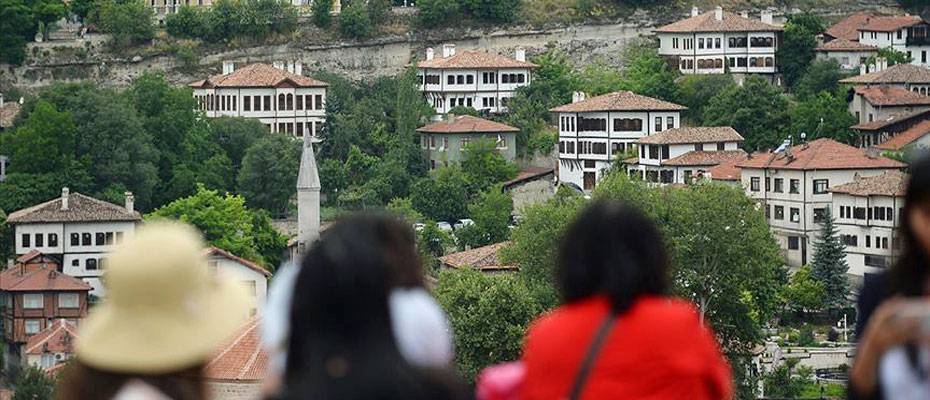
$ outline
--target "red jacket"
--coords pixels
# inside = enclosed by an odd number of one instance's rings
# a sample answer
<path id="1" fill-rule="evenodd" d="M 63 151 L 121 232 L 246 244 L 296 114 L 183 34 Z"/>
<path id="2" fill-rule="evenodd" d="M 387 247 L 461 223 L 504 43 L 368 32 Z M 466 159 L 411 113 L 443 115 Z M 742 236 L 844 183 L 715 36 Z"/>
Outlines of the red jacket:
<path id="1" fill-rule="evenodd" d="M 582 392 L 581 399 L 730 399 L 733 393 L 731 372 L 710 328 L 700 325 L 699 316 L 692 304 L 682 300 L 664 297 L 642 297 L 627 312 L 617 318 L 595 362 Z M 603 295 L 559 307 L 535 321 L 528 331 L 523 357 L 527 372 L 521 390 L 520 400 L 562 400 L 566 398 L 595 333 L 609 310 L 608 300 Z"/>

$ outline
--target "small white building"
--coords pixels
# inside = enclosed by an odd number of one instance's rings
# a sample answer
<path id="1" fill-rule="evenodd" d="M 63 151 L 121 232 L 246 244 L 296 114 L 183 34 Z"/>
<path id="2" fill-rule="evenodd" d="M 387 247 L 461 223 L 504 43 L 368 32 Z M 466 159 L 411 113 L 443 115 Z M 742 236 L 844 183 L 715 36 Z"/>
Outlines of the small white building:
<path id="1" fill-rule="evenodd" d="M 905 53 L 912 59 L 911 63 L 915 65 L 930 66 L 928 59 L 928 51 L 930 51 L 930 26 L 918 16 L 904 15 L 902 16 L 876 16 L 869 19 L 866 24 L 858 29 L 859 35 L 859 43 L 880 48 L 888 48 Z"/>
<path id="2" fill-rule="evenodd" d="M 559 135 L 558 152 L 559 156 L 558 177 L 560 182 L 573 184 L 586 191 L 593 189 L 598 180 L 616 157 L 635 147 L 635 142 L 644 137 L 663 131 L 680 127 L 681 119 L 680 112 L 688 108 L 677 104 L 641 95 L 628 91 L 620 91 L 586 99 L 583 93 L 574 93 L 572 103 L 556 107 L 550 110 L 557 118 Z"/>
<path id="3" fill-rule="evenodd" d="M 682 127 L 668 130 L 640 139 L 636 142 L 640 155 L 634 160 L 625 160 L 629 174 L 640 178 L 647 182 L 662 184 L 689 184 L 697 180 L 702 180 L 708 169 L 721 163 L 746 157 L 746 153 L 737 147 L 743 140 L 742 136 L 731 127 Z"/>
<path id="4" fill-rule="evenodd" d="M 930 90 L 930 68 L 921 67 L 909 64 L 900 64 L 888 66 L 886 59 L 878 59 L 876 64 L 866 66 L 861 64 L 859 75 L 840 80 L 840 83 L 867 87 L 876 86 L 882 86 L 897 87 L 922 94 L 927 95 Z"/>
<path id="5" fill-rule="evenodd" d="M 212 118 L 219 117 L 241 117 L 257 119 L 267 126 L 270 132 L 279 132 L 301 137 L 305 131 L 315 136 L 322 128 L 325 118 L 326 89 L 329 84 L 302 75 L 302 66 L 301 62 L 278 63 L 274 66 L 260 63 L 252 64 L 236 70 L 234 63 L 227 61 L 223 63 L 223 73 L 190 84 L 205 116 Z"/>
<path id="6" fill-rule="evenodd" d="M 773 234 L 778 242 L 789 265 L 795 267 L 807 264 L 812 258 L 811 245 L 819 233 L 820 223 L 833 205 L 831 188 L 851 182 L 857 177 L 875 176 L 888 171 L 898 171 L 906 167 L 904 163 L 877 155 L 867 150 L 846 145 L 830 139 L 822 138 L 804 144 L 793 146 L 781 153 L 770 153 L 754 154 L 744 162 L 737 164 L 741 171 L 741 183 L 749 197 L 757 201 L 763 209 Z"/>
<path id="7" fill-rule="evenodd" d="M 857 279 L 861 279 L 864 274 L 881 272 L 892 265 L 901 248 L 897 233 L 904 203 L 907 175 L 899 171 L 887 171 L 876 176 L 855 176 L 852 182 L 834 187 L 831 191 L 833 196 L 832 215 L 835 219 L 842 241 L 846 247 L 846 259 L 849 266 L 848 274 Z"/>
<path id="8" fill-rule="evenodd" d="M 879 51 L 877 47 L 845 39 L 836 39 L 818 46 L 815 50 L 816 59 L 821 60 L 835 60 L 840 67 L 847 70 L 859 70 L 860 66 L 866 65 L 869 58 L 877 55 Z"/>
<path id="9" fill-rule="evenodd" d="M 777 72 L 776 54 L 779 44 L 779 38 L 782 28 L 773 24 L 773 15 L 767 11 L 762 12 L 760 20 L 749 19 L 746 15 L 741 16 L 724 10 L 718 6 L 712 11 L 701 14 L 697 7 L 692 8 L 691 17 L 656 29 L 655 31 L 659 39 L 659 55 L 674 58 L 682 74 L 722 74 L 727 73 L 750 74 L 773 74 Z"/>
<path id="10" fill-rule="evenodd" d="M 519 87 L 529 85 L 532 79 L 532 71 L 538 66 L 526 61 L 525 49 L 517 49 L 513 58 L 478 50 L 469 50 L 457 52 L 454 44 L 443 44 L 441 57 L 436 56 L 432 48 L 427 48 L 426 59 L 417 63 L 417 76 L 420 89 L 437 113 L 445 113 L 458 106 L 468 107 L 492 113 L 498 113 L 507 111 L 507 104 Z"/>
<path id="11" fill-rule="evenodd" d="M 225 250 L 216 247 L 212 247 L 207 250 L 207 260 L 209 270 L 218 275 L 242 283 L 246 288 L 251 297 L 249 317 L 258 313 L 265 302 L 267 291 L 268 280 L 272 275 L 268 270 L 254 262 L 235 255 Z"/>
<path id="12" fill-rule="evenodd" d="M 15 246 L 15 255 L 20 256 L 34 250 L 62 260 L 62 272 L 87 282 L 93 289 L 90 294 L 100 297 L 105 295 L 101 279 L 106 266 L 106 254 L 126 237 L 134 234 L 136 226 L 142 221 L 141 214 L 134 210 L 134 199 L 132 193 L 126 192 L 124 207 L 92 198 L 79 193 L 70 193 L 69 188 L 63 188 L 60 197 L 31 207 L 8 214 L 7 222 L 14 226 Z"/>
<path id="13" fill-rule="evenodd" d="M 856 86 L 849 90 L 849 100 L 848 111 L 855 116 L 859 124 L 889 119 L 895 116 L 930 109 L 930 97 L 919 93 L 895 86 Z"/>

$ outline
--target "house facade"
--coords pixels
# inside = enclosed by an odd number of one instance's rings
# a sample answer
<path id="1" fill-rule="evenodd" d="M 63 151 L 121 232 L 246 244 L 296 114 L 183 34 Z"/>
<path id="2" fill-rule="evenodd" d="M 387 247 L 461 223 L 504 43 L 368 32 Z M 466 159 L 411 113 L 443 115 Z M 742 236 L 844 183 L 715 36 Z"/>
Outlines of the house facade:
<path id="1" fill-rule="evenodd" d="M 741 183 L 749 197 L 757 201 L 763 209 L 771 229 L 782 250 L 784 256 L 790 266 L 795 267 L 807 264 L 812 258 L 812 243 L 819 233 L 820 225 L 833 205 L 831 188 L 851 182 L 858 176 L 874 176 L 889 171 L 898 171 L 906 167 L 905 163 L 872 154 L 866 150 L 846 145 L 830 139 L 818 139 L 811 142 L 790 147 L 781 153 L 771 153 L 755 154 L 736 166 L 741 169 Z"/>
<path id="2" fill-rule="evenodd" d="M 438 114 L 446 113 L 458 106 L 473 108 L 480 111 L 492 113 L 506 112 L 508 103 L 519 87 L 529 85 L 532 79 L 532 71 L 538 66 L 526 61 L 525 49 L 517 49 L 513 58 L 478 50 L 469 50 L 457 52 L 454 44 L 443 44 L 441 57 L 437 57 L 432 48 L 427 48 L 426 59 L 417 63 L 419 88 Z"/>
<path id="3" fill-rule="evenodd" d="M 930 120 L 930 109 L 901 114 L 898 114 L 891 117 L 870 122 L 857 124 L 851 127 L 857 134 L 857 145 L 862 148 L 866 148 L 875 146 L 880 148 L 887 141 L 921 123 Z"/>
<path id="4" fill-rule="evenodd" d="M 930 120 L 923 120 L 904 130 L 874 147 L 880 151 L 907 156 L 912 152 L 925 153 L 930 150 Z"/>
<path id="5" fill-rule="evenodd" d="M 850 91 L 848 96 L 849 100 L 848 107 L 849 112 L 855 116 L 859 124 L 882 120 L 886 120 L 896 116 L 924 110 L 930 110 L 930 96 L 925 95 L 899 87 L 891 86 L 854 86 Z"/>
<path id="6" fill-rule="evenodd" d="M 773 24 L 771 12 L 763 12 L 760 20 L 754 20 L 747 17 L 724 11 L 719 5 L 712 11 L 701 14 L 696 7 L 692 9 L 691 17 L 659 28 L 655 30 L 659 40 L 659 54 L 673 59 L 682 74 L 773 74 L 777 72 L 776 54 L 782 28 Z"/>
<path id="7" fill-rule="evenodd" d="M 443 120 L 429 124 L 416 130 L 420 136 L 421 147 L 425 154 L 430 169 L 461 162 L 465 147 L 471 142 L 484 139 L 494 141 L 496 145 L 496 150 L 507 160 L 513 162 L 516 157 L 516 135 L 520 129 L 505 124 L 473 116 L 447 114 Z"/>
<path id="8" fill-rule="evenodd" d="M 302 64 L 298 62 L 267 64 L 255 63 L 236 70 L 235 63 L 227 61 L 223 63 L 223 73 L 190 84 L 200 107 L 206 117 L 241 117 L 255 119 L 267 126 L 270 132 L 286 133 L 301 138 L 306 131 L 315 136 L 321 131 L 325 118 L 326 91 L 328 84 L 302 75 Z"/>
<path id="9" fill-rule="evenodd" d="M 106 254 L 127 236 L 134 234 L 135 229 L 142 219 L 140 213 L 134 210 L 134 199 L 131 193 L 126 193 L 124 206 L 116 205 L 89 197 L 79 193 L 70 193 L 69 188 L 63 188 L 61 197 L 9 214 L 7 222 L 14 226 L 15 246 L 15 254 L 21 256 L 33 251 L 37 251 L 60 260 L 59 271 L 87 282 L 93 288 L 92 295 L 104 297 L 105 293 L 101 280 L 106 264 Z"/>
<path id="10" fill-rule="evenodd" d="M 247 400 L 263 398 L 262 389 L 268 370 L 269 358 L 262 346 L 260 332 L 260 317 L 253 317 L 248 320 L 228 341 L 220 346 L 212 357 L 206 362 L 203 375 L 209 399 L 224 400 Z"/>
<path id="11" fill-rule="evenodd" d="M 744 140 L 742 136 L 731 127 L 683 127 L 668 130 L 639 139 L 636 143 L 640 155 L 634 160 L 624 160 L 629 174 L 640 178 L 647 182 L 661 184 L 689 184 L 697 180 L 703 180 L 708 169 L 723 162 L 744 158 L 747 154 L 737 146 Z"/>
<path id="12" fill-rule="evenodd" d="M 636 148 L 636 141 L 659 132 L 680 127 L 681 113 L 687 107 L 626 91 L 620 91 L 587 99 L 582 93 L 574 93 L 572 103 L 550 109 L 558 121 L 559 140 L 558 147 L 559 162 L 558 167 L 558 177 L 560 182 L 572 184 L 586 191 L 592 190 L 600 178 L 611 165 L 615 158 Z"/>
<path id="13" fill-rule="evenodd" d="M 930 25 L 917 16 L 904 15 L 902 16 L 877 16 L 870 18 L 866 24 L 858 29 L 859 35 L 859 43 L 880 48 L 888 48 L 905 53 L 912 59 L 911 64 L 922 66 L 930 66 L 930 60 L 927 53 L 930 52 Z"/>
<path id="14" fill-rule="evenodd" d="M 529 167 L 520 171 L 515 178 L 503 183 L 502 190 L 510 194 L 513 204 L 513 214 L 517 216 L 522 216 L 527 208 L 532 205 L 544 202 L 554 197 L 555 193 L 555 171 L 553 168 L 535 167 Z"/>
<path id="15" fill-rule="evenodd" d="M 216 275 L 239 282 L 245 287 L 250 297 L 248 317 L 258 314 L 265 301 L 267 294 L 268 279 L 273 275 L 260 265 L 219 248 L 212 247 L 207 250 L 207 261 L 209 270 Z"/>
<path id="16" fill-rule="evenodd" d="M 887 65 L 887 60 L 880 58 L 875 64 L 867 66 L 860 66 L 860 75 L 842 79 L 840 83 L 865 87 L 880 86 L 896 87 L 922 94 L 927 95 L 930 90 L 930 68 L 907 64 Z"/>
<path id="17" fill-rule="evenodd" d="M 62 367 L 74 356 L 74 344 L 77 339 L 77 324 L 64 318 L 54 320 L 44 329 L 38 333 L 29 337 L 26 343 L 22 348 L 22 354 L 21 358 L 24 362 L 23 367 L 37 367 L 49 372 Z"/>
<path id="18" fill-rule="evenodd" d="M 887 171 L 878 175 L 870 176 L 855 176 L 851 182 L 832 188 L 833 202 L 832 213 L 842 241 L 846 247 L 846 260 L 849 267 L 848 274 L 859 280 L 866 273 L 879 273 L 890 267 L 895 261 L 901 249 L 901 241 L 898 236 L 907 180 L 907 175 L 899 171 Z"/>
<path id="19" fill-rule="evenodd" d="M 822 44 L 815 48 L 816 59 L 821 60 L 834 60 L 842 69 L 859 71 L 860 66 L 867 65 L 869 58 L 877 55 L 879 51 L 877 47 L 845 39 L 836 39 L 829 42 Z"/>

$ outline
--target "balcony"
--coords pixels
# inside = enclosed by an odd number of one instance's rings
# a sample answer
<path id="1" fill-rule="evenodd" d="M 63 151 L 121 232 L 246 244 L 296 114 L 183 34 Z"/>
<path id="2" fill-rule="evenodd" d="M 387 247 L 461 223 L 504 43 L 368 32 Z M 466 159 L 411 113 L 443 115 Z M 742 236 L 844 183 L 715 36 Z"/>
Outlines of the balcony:
<path id="1" fill-rule="evenodd" d="M 913 37 L 909 36 L 906 40 L 906 46 L 930 46 L 930 36 Z"/>

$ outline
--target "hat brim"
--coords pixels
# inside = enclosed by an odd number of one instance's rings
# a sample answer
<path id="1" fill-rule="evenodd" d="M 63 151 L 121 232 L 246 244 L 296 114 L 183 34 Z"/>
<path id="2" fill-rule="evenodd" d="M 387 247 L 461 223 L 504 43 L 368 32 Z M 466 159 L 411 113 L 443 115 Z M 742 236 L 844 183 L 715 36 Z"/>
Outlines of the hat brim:
<path id="1" fill-rule="evenodd" d="M 244 286 L 229 279 L 218 279 L 199 298 L 201 305 L 196 312 L 180 312 L 176 310 L 147 310 L 136 312 L 117 308 L 105 301 L 94 309 L 81 326 L 76 344 L 76 355 L 81 362 L 98 369 L 128 373 L 157 374 L 178 371 L 206 362 L 209 357 L 217 351 L 217 347 L 246 322 L 249 300 Z"/>

